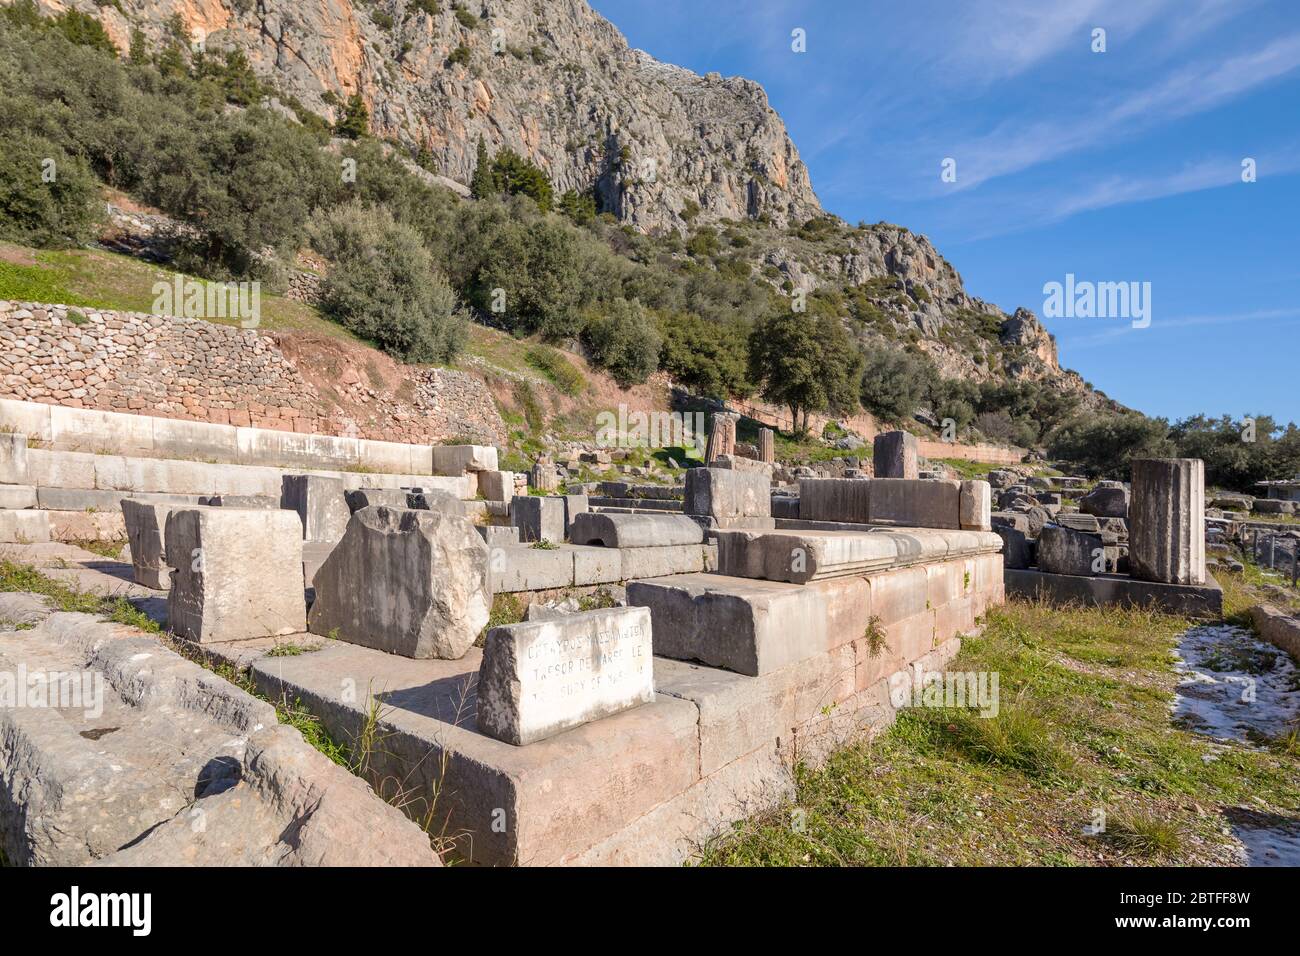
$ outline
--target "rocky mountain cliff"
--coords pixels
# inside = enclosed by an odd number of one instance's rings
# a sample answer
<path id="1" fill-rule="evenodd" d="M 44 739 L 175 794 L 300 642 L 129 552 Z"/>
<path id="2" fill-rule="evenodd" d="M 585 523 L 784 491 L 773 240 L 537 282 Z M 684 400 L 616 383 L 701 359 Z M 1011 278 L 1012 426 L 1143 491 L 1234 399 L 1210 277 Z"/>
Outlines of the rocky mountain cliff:
<path id="1" fill-rule="evenodd" d="M 966 292 L 960 276 L 925 237 L 886 223 L 853 227 L 821 210 L 804 163 L 760 85 L 740 77 L 701 76 L 629 47 L 619 30 L 580 0 L 355 0 L 72 0 L 71 5 L 98 17 L 115 44 L 125 53 L 137 28 L 155 49 L 184 35 L 210 52 L 243 49 L 257 73 L 313 111 L 334 122 L 345 99 L 356 92 L 367 102 L 374 134 L 423 154 L 445 183 L 462 192 L 472 176 L 480 137 L 492 152 L 508 146 L 543 169 L 557 191 L 595 192 L 599 209 L 650 235 L 689 235 L 716 227 L 723 237 L 713 265 L 732 259 L 785 292 L 839 289 L 855 295 L 862 344 L 910 345 L 926 354 L 943 375 L 978 381 L 1001 379 L 1039 381 L 1078 394 L 1088 406 L 1109 403 L 1075 373 L 1059 367 L 1055 342 L 1031 311 L 1019 309 L 1012 316 Z M 40 0 L 47 13 L 64 9 L 69 0 Z"/>
<path id="2" fill-rule="evenodd" d="M 700 221 L 766 217 L 779 226 L 820 212 L 804 163 L 760 85 L 740 77 L 701 76 L 629 47 L 622 34 L 581 0 L 385 0 L 373 4 L 343 0 L 117 0 L 109 5 L 80 0 L 75 5 L 97 15 L 116 44 L 125 52 L 134 26 L 155 44 L 163 42 L 177 16 L 191 38 L 212 50 L 242 48 L 256 69 L 318 113 L 335 120 L 339 100 L 359 91 L 368 106 L 375 135 L 427 149 L 443 175 L 466 185 L 473 171 L 480 136 L 492 151 L 508 146 L 543 168 L 558 192 L 596 190 L 601 208 L 647 232 L 676 227 L 698 204 Z M 45 1 L 41 6 L 54 11 L 68 4 Z"/>

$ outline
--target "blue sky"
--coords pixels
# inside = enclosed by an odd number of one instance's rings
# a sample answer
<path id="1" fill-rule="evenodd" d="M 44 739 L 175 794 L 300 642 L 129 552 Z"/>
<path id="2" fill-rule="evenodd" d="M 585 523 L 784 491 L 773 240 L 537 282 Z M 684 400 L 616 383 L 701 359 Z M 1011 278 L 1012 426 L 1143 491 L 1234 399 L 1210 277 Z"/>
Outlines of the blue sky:
<path id="1" fill-rule="evenodd" d="M 1300 423 L 1300 3 L 1295 0 L 955 0 L 772 2 L 762 0 L 590 0 L 637 48 L 696 71 L 748 76 L 762 83 L 802 154 L 823 207 L 851 222 L 886 220 L 926 234 L 962 275 L 969 292 L 1011 311 L 1022 304 L 1043 317 L 1044 283 L 1077 280 L 1151 283 L 1151 323 L 1139 329 L 1123 318 L 1043 318 L 1059 342 L 1062 362 L 1114 398 L 1155 416 L 1266 414 Z M 792 52 L 791 30 L 805 30 L 806 53 Z M 956 182 L 941 181 L 941 163 L 956 160 Z M 1242 182 L 1242 161 L 1255 160 L 1256 182 Z M 1092 52 L 1094 28 L 1105 29 L 1105 52 Z"/>

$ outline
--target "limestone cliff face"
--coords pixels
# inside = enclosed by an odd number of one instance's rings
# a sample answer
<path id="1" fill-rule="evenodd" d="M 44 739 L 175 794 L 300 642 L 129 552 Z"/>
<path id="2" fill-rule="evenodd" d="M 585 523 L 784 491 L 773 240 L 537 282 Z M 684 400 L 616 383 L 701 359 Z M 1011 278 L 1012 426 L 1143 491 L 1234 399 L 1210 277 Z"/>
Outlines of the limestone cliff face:
<path id="1" fill-rule="evenodd" d="M 372 4 L 340 0 L 119 0 L 119 7 L 78 0 L 73 4 L 100 17 L 113 40 L 125 51 L 134 25 L 153 41 L 161 41 L 175 15 L 209 49 L 243 48 L 256 69 L 317 112 L 334 119 L 332 99 L 359 92 L 369 105 L 375 134 L 429 149 L 445 177 L 467 184 L 475 166 L 476 143 L 481 136 L 492 151 L 507 145 L 545 170 L 558 191 L 595 189 L 603 209 L 650 233 L 682 226 L 681 212 L 699 207 L 698 221 L 767 217 L 780 227 L 820 212 L 805 166 L 761 86 L 744 78 L 696 74 L 630 48 L 622 34 L 581 0 L 467 0 L 462 4 L 388 0 Z M 47 0 L 43 5 L 50 12 L 68 5 Z"/>

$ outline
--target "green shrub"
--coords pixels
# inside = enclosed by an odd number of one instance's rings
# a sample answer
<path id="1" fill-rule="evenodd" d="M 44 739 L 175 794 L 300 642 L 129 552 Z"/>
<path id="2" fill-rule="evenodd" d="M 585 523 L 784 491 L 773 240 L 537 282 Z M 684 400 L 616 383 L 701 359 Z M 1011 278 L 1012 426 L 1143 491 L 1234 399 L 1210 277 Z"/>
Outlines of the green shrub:
<path id="1" fill-rule="evenodd" d="M 69 155 L 52 141 L 17 130 L 6 131 L 6 147 L 0 154 L 0 238 L 26 245 L 43 247 L 78 245 L 91 238 L 103 211 L 95 178 L 82 159 Z"/>
<path id="2" fill-rule="evenodd" d="M 352 203 L 315 217 L 309 228 L 313 248 L 333 261 L 332 269 L 322 284 L 322 309 L 329 317 L 406 361 L 440 363 L 449 361 L 461 349 L 466 331 L 466 318 L 453 291 L 434 265 L 419 236 L 411 227 L 396 223 L 386 208 Z"/>
<path id="3" fill-rule="evenodd" d="M 661 340 L 652 318 L 639 301 L 618 298 L 606 308 L 589 315 L 582 337 L 597 364 L 607 370 L 622 387 L 642 382 L 657 369 Z"/>
<path id="4" fill-rule="evenodd" d="M 469 48 L 462 44 L 458 44 L 448 56 L 447 61 L 449 65 L 466 65 L 470 62 L 471 56 L 471 52 Z"/>

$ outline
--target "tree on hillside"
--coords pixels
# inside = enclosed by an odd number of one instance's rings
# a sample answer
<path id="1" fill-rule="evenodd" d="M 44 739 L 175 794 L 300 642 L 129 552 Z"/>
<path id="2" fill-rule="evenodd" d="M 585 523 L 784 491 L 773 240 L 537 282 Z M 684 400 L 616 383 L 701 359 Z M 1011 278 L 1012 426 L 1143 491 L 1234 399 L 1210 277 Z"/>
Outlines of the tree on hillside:
<path id="1" fill-rule="evenodd" d="M 810 413 L 825 411 L 844 413 L 855 411 L 862 368 L 862 356 L 835 315 L 827 311 L 795 312 L 787 307 L 775 310 L 755 325 L 749 339 L 750 378 L 759 385 L 764 399 L 790 408 L 796 432 L 804 435 L 808 430 Z"/>
<path id="2" fill-rule="evenodd" d="M 918 357 L 900 350 L 881 347 L 867 350 L 861 382 L 861 403 L 868 411 L 884 421 L 899 423 L 909 420 L 917 410 L 926 393 L 927 381 L 933 370 L 925 361 Z"/>
<path id="3" fill-rule="evenodd" d="M 358 139 L 369 135 L 369 110 L 359 92 L 351 95 L 346 101 L 343 111 L 335 125 L 335 131 L 337 135 L 351 139 Z"/>
<path id="4" fill-rule="evenodd" d="M 468 320 L 454 292 L 438 270 L 418 234 L 410 227 L 396 222 L 385 208 L 363 205 L 357 201 L 314 216 L 307 230 L 313 247 L 332 261 L 331 269 L 322 286 L 322 309 L 331 318 L 393 355 L 410 362 L 443 363 L 453 358 L 462 346 Z"/>
<path id="5" fill-rule="evenodd" d="M 481 135 L 477 141 L 476 154 L 476 165 L 472 175 L 470 185 L 471 195 L 476 199 L 484 199 L 498 194 L 492 170 L 491 160 L 486 146 Z"/>
<path id="6" fill-rule="evenodd" d="M 586 323 L 582 337 L 596 363 L 610 372 L 620 386 L 626 387 L 642 382 L 657 369 L 661 341 L 653 320 L 639 301 L 617 298 L 609 306 L 593 310 Z"/>
<path id="7" fill-rule="evenodd" d="M 1065 424 L 1052 437 L 1048 445 L 1050 457 L 1072 462 L 1090 476 L 1128 480 L 1132 460 L 1136 458 L 1169 457 L 1177 452 L 1169 437 L 1169 426 L 1165 420 L 1149 418 L 1137 412 L 1114 414 L 1086 414 L 1078 416 Z"/>

